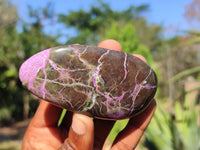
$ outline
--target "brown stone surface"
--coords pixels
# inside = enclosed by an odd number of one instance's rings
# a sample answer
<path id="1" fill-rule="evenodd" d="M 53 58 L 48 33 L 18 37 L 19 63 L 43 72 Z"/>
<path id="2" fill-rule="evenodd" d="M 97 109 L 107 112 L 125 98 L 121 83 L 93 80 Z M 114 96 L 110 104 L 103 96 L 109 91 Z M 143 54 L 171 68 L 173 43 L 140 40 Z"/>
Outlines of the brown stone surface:
<path id="1" fill-rule="evenodd" d="M 49 49 L 41 52 L 28 59 L 22 66 L 20 70 L 20 78 L 23 84 L 28 82 L 27 87 L 32 93 L 59 106 L 67 109 L 73 111 L 91 115 L 92 116 L 103 119 L 121 119 L 128 118 L 133 116 L 145 108 L 151 101 L 155 94 L 157 86 L 157 81 L 155 73 L 148 65 L 138 58 L 125 53 L 102 48 L 90 46 L 76 45 L 70 45 Z M 30 77 L 26 74 L 32 74 Z M 32 66 L 35 69 L 31 69 Z"/>

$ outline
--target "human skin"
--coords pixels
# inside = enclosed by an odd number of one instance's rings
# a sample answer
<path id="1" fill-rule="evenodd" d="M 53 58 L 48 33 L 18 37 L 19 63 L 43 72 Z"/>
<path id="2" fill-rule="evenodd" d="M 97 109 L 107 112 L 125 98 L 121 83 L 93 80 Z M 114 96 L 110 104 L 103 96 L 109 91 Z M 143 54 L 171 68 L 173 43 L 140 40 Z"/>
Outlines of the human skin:
<path id="1" fill-rule="evenodd" d="M 62 112 L 62 109 L 42 100 L 33 118 L 28 127 L 23 139 L 22 150 L 33 149 L 41 150 L 45 149 L 52 150 L 58 149 L 65 150 L 73 150 L 71 149 L 80 150 L 90 150 L 94 149 L 96 150 L 105 149 L 109 147 L 108 145 L 103 145 L 109 143 L 107 137 L 115 122 L 116 121 L 93 119 L 90 117 L 81 114 L 73 113 L 68 111 L 65 116 L 62 123 L 58 128 L 57 124 L 59 119 Z M 150 121 L 154 113 L 156 106 L 155 100 L 152 100 L 148 107 L 142 112 L 136 116 L 130 119 L 128 124 L 124 130 L 119 134 L 113 144 L 110 148 L 112 150 L 116 150 L 125 149 L 129 150 L 134 149 L 137 145 L 144 132 Z M 120 44 L 113 40 L 106 40 L 97 45 L 100 47 L 112 49 L 121 50 Z M 141 59 L 146 62 L 143 56 L 135 55 Z"/>

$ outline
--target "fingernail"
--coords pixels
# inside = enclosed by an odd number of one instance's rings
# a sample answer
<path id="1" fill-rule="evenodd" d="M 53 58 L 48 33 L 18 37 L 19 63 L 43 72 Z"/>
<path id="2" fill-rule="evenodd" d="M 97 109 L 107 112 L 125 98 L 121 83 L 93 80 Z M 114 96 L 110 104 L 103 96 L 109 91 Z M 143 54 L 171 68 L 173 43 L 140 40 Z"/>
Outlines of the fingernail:
<path id="1" fill-rule="evenodd" d="M 73 131 L 79 135 L 82 135 L 86 133 L 86 128 L 83 120 L 84 118 L 84 116 L 80 114 L 74 114 L 73 117 L 72 123 L 72 127 Z"/>

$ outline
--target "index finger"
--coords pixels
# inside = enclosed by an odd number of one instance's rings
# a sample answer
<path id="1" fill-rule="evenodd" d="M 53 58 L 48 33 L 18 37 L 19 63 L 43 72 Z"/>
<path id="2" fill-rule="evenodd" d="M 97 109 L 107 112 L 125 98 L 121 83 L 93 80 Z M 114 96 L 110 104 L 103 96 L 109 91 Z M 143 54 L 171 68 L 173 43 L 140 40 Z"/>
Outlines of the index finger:
<path id="1" fill-rule="evenodd" d="M 54 105 L 50 104 L 50 103 L 43 100 L 40 103 L 38 108 L 31 122 L 31 125 L 34 125 L 36 127 L 41 127 L 48 126 L 46 127 L 50 126 L 53 127 L 51 126 L 57 127 L 57 124 L 59 119 L 62 112 L 62 108 L 60 108 Z"/>

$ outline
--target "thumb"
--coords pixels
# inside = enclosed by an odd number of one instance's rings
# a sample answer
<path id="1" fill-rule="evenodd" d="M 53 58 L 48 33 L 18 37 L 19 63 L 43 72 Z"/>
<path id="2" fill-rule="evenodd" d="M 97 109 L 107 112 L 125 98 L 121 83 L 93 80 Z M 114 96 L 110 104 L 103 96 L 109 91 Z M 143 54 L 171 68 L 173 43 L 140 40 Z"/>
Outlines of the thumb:
<path id="1" fill-rule="evenodd" d="M 84 115 L 75 113 L 73 116 L 72 123 L 71 127 L 70 128 L 68 137 L 64 142 L 64 143 L 60 149 L 61 150 L 91 150 L 93 149 L 94 133 L 94 126 L 92 118 L 89 117 Z"/>

